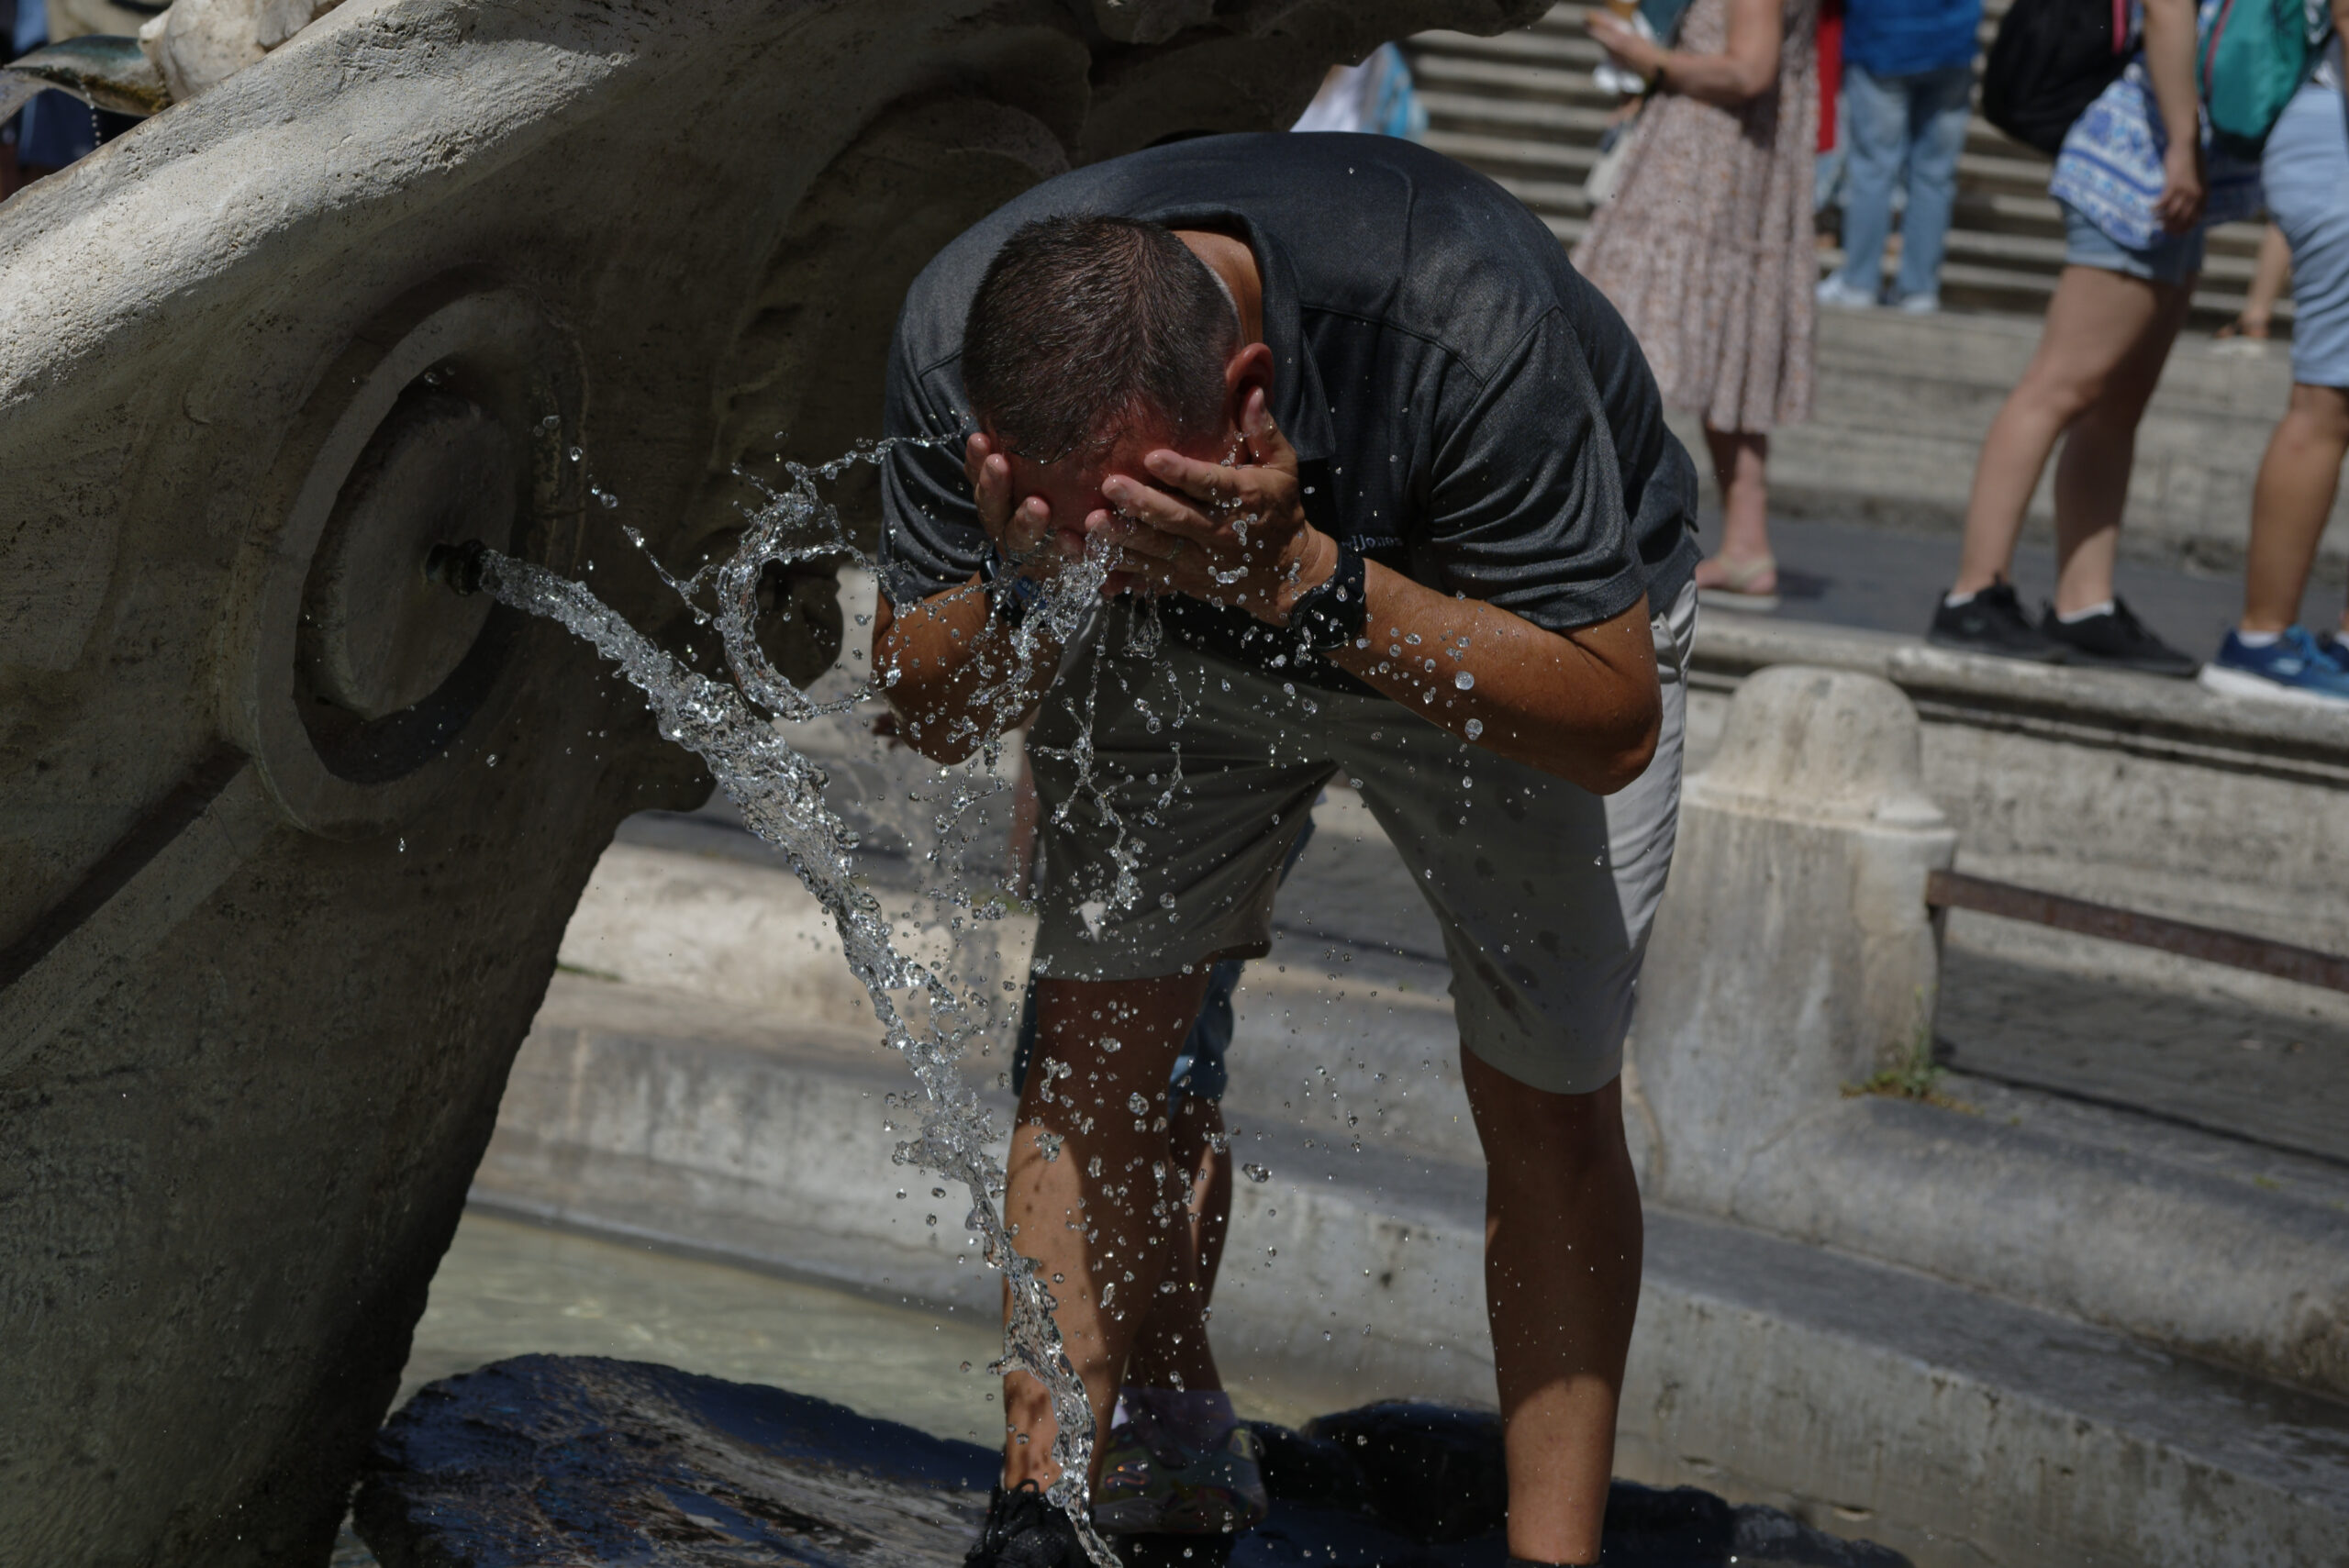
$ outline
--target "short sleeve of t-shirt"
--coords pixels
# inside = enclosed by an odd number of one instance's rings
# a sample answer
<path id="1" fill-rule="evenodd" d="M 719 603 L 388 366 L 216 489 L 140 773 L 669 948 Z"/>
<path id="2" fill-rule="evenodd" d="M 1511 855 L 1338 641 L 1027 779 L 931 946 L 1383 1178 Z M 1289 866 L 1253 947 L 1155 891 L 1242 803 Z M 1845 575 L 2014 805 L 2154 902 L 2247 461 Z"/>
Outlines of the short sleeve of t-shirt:
<path id="1" fill-rule="evenodd" d="M 1563 311 L 1553 307 L 1501 356 L 1474 375 L 1456 366 L 1449 377 L 1464 384 L 1443 398 L 1426 502 L 1427 525 L 1414 544 L 1410 575 L 1429 586 L 1491 603 L 1552 630 L 1570 629 L 1604 620 L 1633 606 L 1646 585 L 1627 516 L 1614 444 L 1581 344 Z"/>
<path id="2" fill-rule="evenodd" d="M 970 581 L 980 566 L 987 542 L 963 472 L 964 437 L 974 426 L 962 402 L 954 358 L 926 368 L 916 364 L 902 339 L 893 350 L 886 375 L 884 429 L 887 437 L 915 439 L 893 448 L 880 469 L 885 525 L 878 551 L 880 582 L 893 605 L 907 606 Z"/>

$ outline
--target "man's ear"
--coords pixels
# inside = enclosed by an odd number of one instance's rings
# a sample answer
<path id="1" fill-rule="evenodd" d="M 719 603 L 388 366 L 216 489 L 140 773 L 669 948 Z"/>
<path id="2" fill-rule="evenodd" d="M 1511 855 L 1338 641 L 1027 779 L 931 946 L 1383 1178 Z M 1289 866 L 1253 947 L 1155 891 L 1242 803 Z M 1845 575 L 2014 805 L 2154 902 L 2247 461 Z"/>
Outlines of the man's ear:
<path id="1" fill-rule="evenodd" d="M 1243 428 L 1243 415 L 1252 394 L 1262 389 L 1269 408 L 1274 403 L 1275 373 L 1275 361 L 1271 349 L 1262 341 L 1247 344 L 1229 358 L 1225 369 L 1225 416 L 1228 430 L 1237 433 Z"/>

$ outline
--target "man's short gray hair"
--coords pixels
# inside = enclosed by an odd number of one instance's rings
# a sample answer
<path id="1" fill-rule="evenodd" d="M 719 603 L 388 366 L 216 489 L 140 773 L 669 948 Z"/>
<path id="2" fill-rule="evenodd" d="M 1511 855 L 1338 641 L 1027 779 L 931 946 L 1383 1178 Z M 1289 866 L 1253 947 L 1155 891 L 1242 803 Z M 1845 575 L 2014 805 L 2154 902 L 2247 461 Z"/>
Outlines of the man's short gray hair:
<path id="1" fill-rule="evenodd" d="M 1119 217 L 1066 216 L 1033 220 L 1011 235 L 986 269 L 965 321 L 961 365 L 964 388 L 974 410 L 1008 449 L 1031 461 L 1049 463 L 1107 439 L 1130 421 L 1156 415 L 1186 435 L 1214 428 L 1222 415 L 1225 363 L 1240 345 L 1240 324 L 1230 292 L 1209 268 L 1166 227 Z"/>

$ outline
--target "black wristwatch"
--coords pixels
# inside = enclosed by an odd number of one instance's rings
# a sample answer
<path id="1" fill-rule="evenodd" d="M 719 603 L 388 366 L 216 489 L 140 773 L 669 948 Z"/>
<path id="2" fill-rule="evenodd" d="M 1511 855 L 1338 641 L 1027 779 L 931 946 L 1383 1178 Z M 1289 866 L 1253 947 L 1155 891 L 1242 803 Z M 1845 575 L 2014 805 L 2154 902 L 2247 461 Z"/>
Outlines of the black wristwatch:
<path id="1" fill-rule="evenodd" d="M 1031 607 L 1045 595 L 1042 584 L 1018 572 L 1011 562 L 990 542 L 981 561 L 981 576 L 990 601 L 991 615 L 1011 627 L 1019 626 Z"/>
<path id="2" fill-rule="evenodd" d="M 1330 652 L 1359 639 L 1366 623 L 1366 562 L 1361 554 L 1341 541 L 1337 546 L 1337 562 L 1330 576 L 1297 600 L 1289 612 L 1286 626 L 1298 634 L 1303 645 L 1316 652 Z"/>

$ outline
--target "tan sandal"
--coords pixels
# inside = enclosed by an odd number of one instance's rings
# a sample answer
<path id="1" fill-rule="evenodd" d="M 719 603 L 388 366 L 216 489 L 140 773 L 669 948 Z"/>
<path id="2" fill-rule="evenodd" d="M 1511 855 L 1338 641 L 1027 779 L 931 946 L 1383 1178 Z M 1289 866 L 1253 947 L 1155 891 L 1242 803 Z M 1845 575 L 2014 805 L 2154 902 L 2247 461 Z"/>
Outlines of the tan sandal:
<path id="1" fill-rule="evenodd" d="M 1767 613 L 1779 607 L 1776 558 L 1767 554 L 1740 562 L 1718 555 L 1706 562 L 1721 573 L 1721 581 L 1716 584 L 1699 586 L 1700 604 L 1753 613 Z"/>

